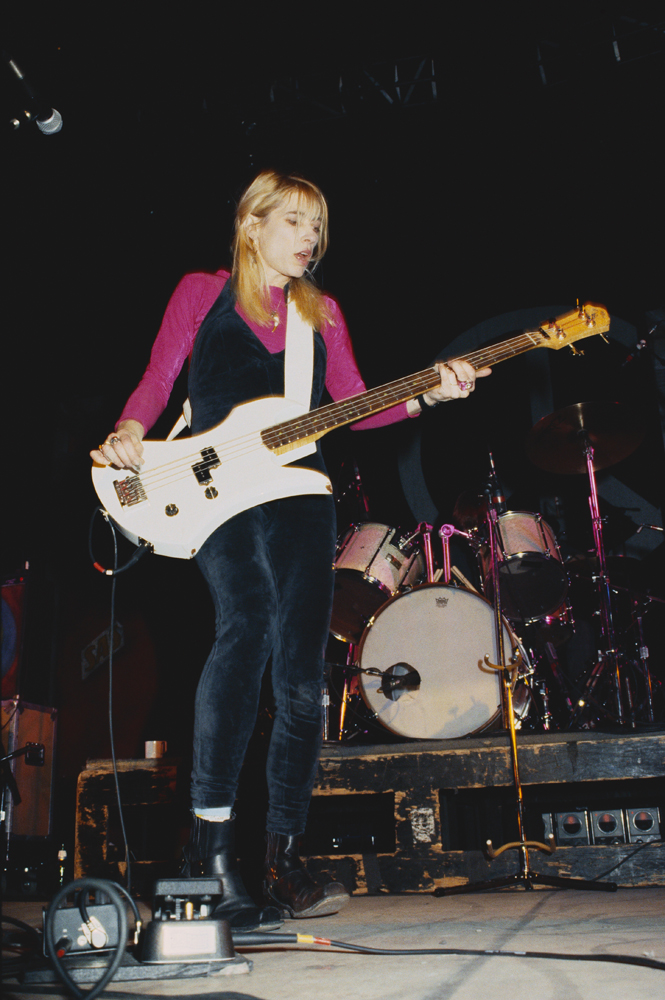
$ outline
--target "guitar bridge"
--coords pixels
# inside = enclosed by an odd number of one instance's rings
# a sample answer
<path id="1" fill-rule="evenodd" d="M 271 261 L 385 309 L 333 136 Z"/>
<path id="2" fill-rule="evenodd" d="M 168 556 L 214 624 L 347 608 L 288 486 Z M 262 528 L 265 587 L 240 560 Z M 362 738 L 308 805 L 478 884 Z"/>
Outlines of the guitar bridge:
<path id="1" fill-rule="evenodd" d="M 199 484 L 205 486 L 209 485 L 212 481 L 210 470 L 220 466 L 220 462 L 214 448 L 210 447 L 201 450 L 201 454 L 203 461 L 192 466 L 192 470 Z"/>
<path id="2" fill-rule="evenodd" d="M 137 476 L 132 476 L 119 481 L 115 480 L 113 484 L 119 501 L 122 507 L 132 506 L 147 500 L 147 495 L 139 477 Z"/>

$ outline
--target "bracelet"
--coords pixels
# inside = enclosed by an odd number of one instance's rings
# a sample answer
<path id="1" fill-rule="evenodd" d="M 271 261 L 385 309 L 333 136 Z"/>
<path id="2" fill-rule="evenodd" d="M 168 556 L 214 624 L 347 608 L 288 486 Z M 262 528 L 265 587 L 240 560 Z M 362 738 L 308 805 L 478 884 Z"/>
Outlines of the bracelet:
<path id="1" fill-rule="evenodd" d="M 417 395 L 416 400 L 419 404 L 423 412 L 433 408 L 438 404 L 436 402 L 431 404 L 426 402 L 424 398 L 424 394 L 422 394 L 418 396 Z"/>

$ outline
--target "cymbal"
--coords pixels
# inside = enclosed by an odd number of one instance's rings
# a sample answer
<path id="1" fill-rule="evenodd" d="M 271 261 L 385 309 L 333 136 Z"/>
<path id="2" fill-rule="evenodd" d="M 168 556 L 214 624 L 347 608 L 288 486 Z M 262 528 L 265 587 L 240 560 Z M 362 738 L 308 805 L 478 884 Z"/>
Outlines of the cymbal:
<path id="1" fill-rule="evenodd" d="M 587 402 L 570 405 L 543 418 L 530 430 L 526 447 L 527 456 L 537 466 L 547 471 L 563 474 L 576 474 L 586 472 L 585 437 L 589 440 L 594 449 L 593 468 L 598 471 L 618 463 L 632 453 L 642 441 L 645 433 L 644 421 L 641 414 L 618 402 Z"/>

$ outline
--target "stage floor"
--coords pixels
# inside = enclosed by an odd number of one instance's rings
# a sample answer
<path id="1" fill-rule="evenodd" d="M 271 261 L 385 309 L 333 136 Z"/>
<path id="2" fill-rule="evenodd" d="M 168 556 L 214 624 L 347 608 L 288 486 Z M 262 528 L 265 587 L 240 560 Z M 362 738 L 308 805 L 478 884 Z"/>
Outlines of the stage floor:
<path id="1" fill-rule="evenodd" d="M 471 895 L 436 898 L 429 894 L 356 896 L 339 915 L 307 921 L 286 921 L 283 931 L 317 935 L 353 944 L 384 949 L 425 948 L 460 949 L 461 955 L 376 956 L 294 946 L 242 952 L 254 964 L 250 974 L 147 982 L 112 983 L 102 995 L 112 997 L 212 997 L 227 1000 L 480 1000 L 534 1000 L 598 1000 L 624 1000 L 628 996 L 640 996 L 650 1000 L 665 995 L 665 971 L 600 961 L 462 954 L 466 950 L 546 952 L 561 956 L 627 956 L 665 961 L 665 887 L 621 888 L 615 893 L 521 888 Z M 3 996 L 7 1000 L 30 1000 L 47 995 L 65 1000 L 65 989 L 54 987 L 47 993 L 6 981 Z M 35 902 L 7 903 L 3 913 L 41 926 L 41 905 Z"/>

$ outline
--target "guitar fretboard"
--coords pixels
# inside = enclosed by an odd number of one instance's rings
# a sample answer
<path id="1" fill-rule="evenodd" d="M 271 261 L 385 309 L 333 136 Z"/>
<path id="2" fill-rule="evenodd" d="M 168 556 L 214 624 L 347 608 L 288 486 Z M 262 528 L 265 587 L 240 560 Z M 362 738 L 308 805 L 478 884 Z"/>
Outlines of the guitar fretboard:
<path id="1" fill-rule="evenodd" d="M 273 451 L 294 446 L 308 440 L 316 440 L 329 431 L 348 423 L 357 421 L 415 397 L 439 384 L 439 374 L 432 367 L 410 376 L 405 377 L 377 388 L 317 409 L 297 418 L 278 424 L 263 431 L 261 436 L 264 445 Z M 476 369 L 492 366 L 502 361 L 543 345 L 546 335 L 540 330 L 526 332 L 493 346 L 487 346 L 452 360 L 466 361 Z"/>

